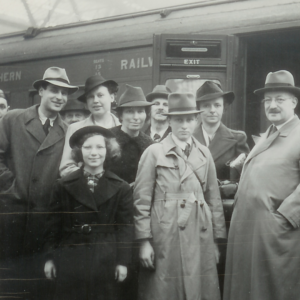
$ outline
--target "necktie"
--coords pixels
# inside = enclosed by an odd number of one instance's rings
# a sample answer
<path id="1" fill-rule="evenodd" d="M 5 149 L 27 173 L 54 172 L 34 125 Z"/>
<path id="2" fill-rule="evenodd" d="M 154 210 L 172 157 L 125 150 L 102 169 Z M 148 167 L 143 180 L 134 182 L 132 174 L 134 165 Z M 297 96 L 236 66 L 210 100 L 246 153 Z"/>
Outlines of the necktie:
<path id="1" fill-rule="evenodd" d="M 155 142 L 159 142 L 161 138 L 161 136 L 160 135 L 156 133 L 153 137 L 153 141 Z"/>
<path id="2" fill-rule="evenodd" d="M 47 118 L 47 119 L 43 126 L 43 129 L 46 135 L 47 136 L 49 132 L 50 126 L 50 119 Z"/>
<path id="3" fill-rule="evenodd" d="M 190 146 L 187 142 L 187 144 L 185 148 L 184 153 L 186 156 L 187 158 L 189 156 L 190 152 Z"/>
<path id="4" fill-rule="evenodd" d="M 272 125 L 272 127 L 269 133 L 268 138 L 270 136 L 277 131 L 277 129 L 275 125 Z"/>

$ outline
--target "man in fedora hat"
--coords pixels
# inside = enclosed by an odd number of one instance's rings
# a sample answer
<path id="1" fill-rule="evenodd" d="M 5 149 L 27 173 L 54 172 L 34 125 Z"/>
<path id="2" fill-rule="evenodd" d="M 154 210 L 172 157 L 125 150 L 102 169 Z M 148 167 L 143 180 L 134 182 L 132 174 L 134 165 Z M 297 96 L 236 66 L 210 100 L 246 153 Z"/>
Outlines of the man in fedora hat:
<path id="1" fill-rule="evenodd" d="M 168 123 L 167 116 L 163 115 L 163 114 L 168 112 L 168 95 L 172 92 L 169 88 L 164 85 L 158 85 L 154 87 L 153 91 L 146 96 L 147 101 L 153 104 L 151 107 L 150 124 L 146 130 L 145 133 L 151 137 L 154 142 L 159 142 L 165 138 L 172 131 Z"/>
<path id="2" fill-rule="evenodd" d="M 100 75 L 95 75 L 90 77 L 86 80 L 84 92 L 78 99 L 80 101 L 85 104 L 90 112 L 90 116 L 84 120 L 70 125 L 67 130 L 64 148 L 60 166 L 60 174 L 62 178 L 80 168 L 78 167 L 72 156 L 72 150 L 69 144 L 69 140 L 73 133 L 79 129 L 88 126 L 97 125 L 106 128 L 112 128 L 121 124 L 119 121 L 111 112 L 111 105 L 115 100 L 116 93 L 118 92 L 118 84 L 113 80 L 107 80 Z"/>
<path id="3" fill-rule="evenodd" d="M 68 126 L 74 123 L 82 121 L 86 119 L 90 113 L 90 111 L 86 109 L 85 104 L 79 101 L 75 98 L 73 99 L 69 99 L 67 103 L 61 111 L 60 114 L 62 116 L 63 120 Z"/>
<path id="4" fill-rule="evenodd" d="M 300 88 L 295 87 L 293 75 L 289 72 L 283 70 L 267 74 L 265 87 L 257 90 L 253 93 L 261 97 L 267 118 L 272 124 L 263 135 L 248 156 L 245 162 L 236 197 L 229 235 L 225 279 L 224 300 L 242 300 L 258 299 L 271 300 L 298 299 L 300 292 L 299 278 L 300 248 L 300 176 L 300 121 L 294 112 L 300 95 Z"/>
<path id="5" fill-rule="evenodd" d="M 140 261 L 141 265 L 139 285 L 139 299 L 174 299 L 178 300 L 207 299 L 220 299 L 220 295 L 216 265 L 218 257 L 216 243 L 220 239 L 226 237 L 226 231 L 222 204 L 219 192 L 214 163 L 209 150 L 198 142 L 192 135 L 197 122 L 197 115 L 201 112 L 197 109 L 194 95 L 190 93 L 171 93 L 168 98 L 169 104 L 168 120 L 172 131 L 162 142 L 153 144 L 147 148 L 141 158 L 136 179 L 134 192 L 135 220 L 135 235 L 140 244 Z"/>
<path id="6" fill-rule="evenodd" d="M 37 287 L 42 287 L 43 283 L 38 284 L 36 279 L 41 275 L 42 268 L 39 264 L 39 252 L 41 248 L 45 219 L 44 215 L 47 211 L 52 187 L 59 174 L 58 169 L 63 149 L 66 126 L 59 115 L 59 113 L 66 103 L 68 95 L 77 91 L 78 87 L 70 85 L 65 69 L 57 67 L 50 67 L 45 72 L 43 78 L 34 82 L 33 86 L 38 92 L 41 98 L 41 103 L 25 109 L 17 109 L 9 111 L 0 121 L 0 198 L 1 212 L 5 213 L 2 218 L 2 263 L 7 263 L 6 267 L 9 273 L 0 277 L 9 278 L 19 278 L 19 281 L 7 281 L 8 288 L 13 288 L 9 292 L 18 292 L 18 283 L 26 284 L 20 287 L 30 300 L 34 295 L 33 290 L 38 291 Z"/>

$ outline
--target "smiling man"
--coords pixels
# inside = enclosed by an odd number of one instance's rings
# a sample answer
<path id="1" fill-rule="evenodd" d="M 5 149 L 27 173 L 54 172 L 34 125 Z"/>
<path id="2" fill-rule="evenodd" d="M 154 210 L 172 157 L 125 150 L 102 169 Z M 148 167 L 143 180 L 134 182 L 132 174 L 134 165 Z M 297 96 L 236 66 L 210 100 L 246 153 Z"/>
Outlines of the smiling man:
<path id="1" fill-rule="evenodd" d="M 265 87 L 253 92 L 261 97 L 267 118 L 272 124 L 262 136 L 259 141 L 249 154 L 245 162 L 238 190 L 229 233 L 225 279 L 224 300 L 246 300 L 259 299 L 270 300 L 299 299 L 300 289 L 299 281 L 300 225 L 300 122 L 295 110 L 300 94 L 300 88 L 295 87 L 294 79 L 291 73 L 287 71 L 278 71 L 267 75 Z"/>
<path id="2" fill-rule="evenodd" d="M 2 246 L 1 267 L 11 272 L 5 275 L 1 274 L 3 278 L 19 278 L 19 281 L 7 281 L 5 286 L 1 284 L 1 291 L 12 292 L 22 291 L 27 293 L 28 299 L 33 299 L 34 295 L 43 284 L 31 279 L 38 278 L 42 275 L 39 254 L 41 248 L 45 219 L 44 215 L 47 211 L 52 187 L 59 174 L 59 164 L 63 149 L 66 127 L 58 113 L 63 108 L 67 101 L 68 94 L 75 92 L 78 88 L 70 84 L 65 70 L 57 67 L 51 67 L 45 71 L 43 79 L 35 81 L 33 85 L 41 97 L 41 103 L 25 109 L 16 109 L 8 112 L 0 121 L 0 203 L 1 213 L 6 213 L 1 219 L 2 232 L 1 241 Z"/>

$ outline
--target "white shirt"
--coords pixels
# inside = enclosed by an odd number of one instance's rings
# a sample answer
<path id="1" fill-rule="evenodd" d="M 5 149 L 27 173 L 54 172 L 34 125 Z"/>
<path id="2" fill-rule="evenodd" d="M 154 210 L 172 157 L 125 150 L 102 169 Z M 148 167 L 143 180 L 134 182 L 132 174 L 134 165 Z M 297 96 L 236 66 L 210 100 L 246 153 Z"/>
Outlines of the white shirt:
<path id="1" fill-rule="evenodd" d="M 184 153 L 184 151 L 186 147 L 187 144 L 189 144 L 191 148 L 192 144 L 192 138 L 190 137 L 187 142 L 182 141 L 177 138 L 174 134 L 171 134 L 171 136 L 174 142 L 182 151 L 184 156 L 186 157 Z"/>
<path id="2" fill-rule="evenodd" d="M 157 134 L 160 136 L 160 140 L 162 138 L 166 131 L 167 131 L 168 127 L 167 128 L 165 131 L 164 129 L 158 132 L 156 131 L 151 127 L 150 128 L 150 136 L 153 141 L 154 139 L 154 135 Z"/>
<path id="3" fill-rule="evenodd" d="M 208 147 L 215 135 L 215 133 L 210 135 L 210 134 L 207 133 L 203 126 L 202 127 L 203 134 L 205 141 L 207 147 Z"/>
<path id="4" fill-rule="evenodd" d="M 291 121 L 294 117 L 294 115 L 284 123 L 279 125 L 275 126 L 277 129 L 278 130 L 279 130 L 286 124 Z"/>
<path id="5" fill-rule="evenodd" d="M 52 128 L 55 120 L 56 120 L 57 116 L 53 117 L 55 118 L 47 118 L 41 111 L 39 106 L 38 111 L 38 113 L 40 121 L 41 121 L 42 125 L 44 125 L 47 119 L 51 120 L 50 121 L 50 125 Z"/>

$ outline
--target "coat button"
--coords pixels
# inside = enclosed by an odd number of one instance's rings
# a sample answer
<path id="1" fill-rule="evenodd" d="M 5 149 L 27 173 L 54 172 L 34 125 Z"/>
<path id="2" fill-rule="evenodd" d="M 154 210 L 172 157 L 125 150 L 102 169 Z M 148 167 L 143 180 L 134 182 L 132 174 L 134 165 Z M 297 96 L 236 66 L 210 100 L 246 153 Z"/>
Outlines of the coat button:
<path id="1" fill-rule="evenodd" d="M 186 207 L 185 206 L 185 204 L 183 203 L 179 206 L 182 208 Z"/>
<path id="2" fill-rule="evenodd" d="M 207 229 L 207 227 L 203 226 L 202 231 L 206 231 Z"/>
<path id="3" fill-rule="evenodd" d="M 204 205 L 203 201 L 202 203 L 201 201 L 200 206 L 203 207 Z"/>
<path id="4" fill-rule="evenodd" d="M 33 179 L 32 177 L 32 182 L 34 183 L 38 181 L 38 178 L 34 177 Z"/>
<path id="5" fill-rule="evenodd" d="M 184 230 L 186 228 L 184 226 L 180 226 L 180 230 Z"/>

